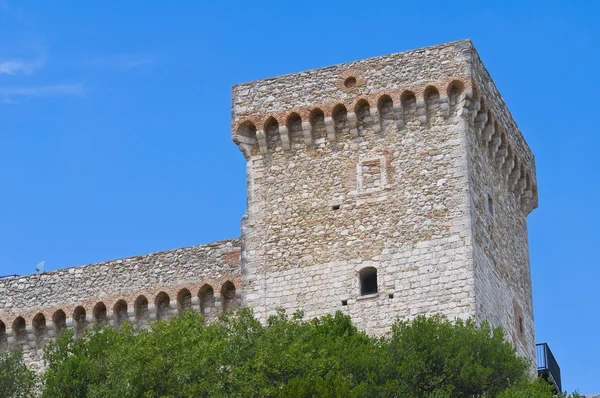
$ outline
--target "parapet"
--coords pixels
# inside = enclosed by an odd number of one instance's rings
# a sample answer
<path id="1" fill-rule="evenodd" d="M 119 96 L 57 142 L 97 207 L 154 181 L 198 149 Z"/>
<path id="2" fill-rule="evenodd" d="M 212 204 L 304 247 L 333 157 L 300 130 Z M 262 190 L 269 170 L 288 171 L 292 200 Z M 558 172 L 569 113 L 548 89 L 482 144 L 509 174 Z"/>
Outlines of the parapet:
<path id="1" fill-rule="evenodd" d="M 537 193 L 534 157 L 470 40 L 460 41 L 326 67 L 237 85 L 233 87 L 232 120 L 232 138 L 246 158 L 258 158 L 282 151 L 310 151 L 348 139 L 361 139 L 361 123 L 368 121 L 375 133 L 381 133 L 383 125 L 393 120 L 399 133 L 407 128 L 407 119 L 416 116 L 422 126 L 428 123 L 430 98 L 434 98 L 445 118 L 457 115 L 465 117 L 511 186 L 521 199 L 527 213 L 537 206 Z M 345 137 L 340 125 L 347 126 L 349 133 Z"/>
<path id="2" fill-rule="evenodd" d="M 80 332 L 86 326 L 93 323 L 119 325 L 126 320 L 138 327 L 146 327 L 151 319 L 165 319 L 186 309 L 196 309 L 210 318 L 223 310 L 239 306 L 241 285 L 240 256 L 241 240 L 234 239 L 219 242 L 58 270 L 40 274 L 0 279 L 0 345 L 21 346 L 27 351 L 37 349 L 63 328 L 71 327 Z"/>

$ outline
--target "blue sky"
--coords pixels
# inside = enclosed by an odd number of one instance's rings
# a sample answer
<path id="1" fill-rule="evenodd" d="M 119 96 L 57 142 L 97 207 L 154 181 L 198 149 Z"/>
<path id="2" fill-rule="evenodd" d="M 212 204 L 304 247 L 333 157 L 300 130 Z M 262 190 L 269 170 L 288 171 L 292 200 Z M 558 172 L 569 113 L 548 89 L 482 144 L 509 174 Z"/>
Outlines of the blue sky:
<path id="1" fill-rule="evenodd" d="M 49 270 L 236 237 L 245 204 L 245 161 L 229 138 L 232 84 L 466 38 L 471 38 L 536 156 L 540 207 L 528 216 L 537 341 L 549 343 L 562 368 L 564 388 L 585 393 L 600 393 L 597 364 L 600 357 L 599 262 L 597 252 L 600 245 L 599 175 L 598 80 L 600 39 L 599 8 L 590 2 L 523 1 L 489 2 L 311 1 L 295 2 L 203 2 L 195 1 L 63 2 L 0 0 L 0 274 L 32 274 L 36 264 L 44 259 Z"/>

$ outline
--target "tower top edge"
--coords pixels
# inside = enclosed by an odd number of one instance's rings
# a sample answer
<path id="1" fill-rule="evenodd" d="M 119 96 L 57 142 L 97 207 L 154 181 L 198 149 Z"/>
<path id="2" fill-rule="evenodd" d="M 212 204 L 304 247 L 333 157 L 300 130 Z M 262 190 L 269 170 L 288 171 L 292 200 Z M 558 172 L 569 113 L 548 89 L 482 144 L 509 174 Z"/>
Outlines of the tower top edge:
<path id="1" fill-rule="evenodd" d="M 474 47 L 469 39 L 449 43 L 349 62 L 241 84 L 233 86 L 232 101 L 232 111 L 233 123 L 248 117 L 283 112 L 298 108 L 338 102 L 346 102 L 350 99 L 409 88 L 425 86 L 434 82 L 461 80 L 470 80 Z"/>
<path id="2" fill-rule="evenodd" d="M 234 93 L 238 88 L 242 88 L 245 86 L 251 86 L 258 83 L 286 78 L 297 75 L 315 73 L 324 70 L 342 68 L 350 66 L 356 63 L 369 63 L 376 62 L 383 59 L 401 57 L 409 57 L 421 53 L 429 51 L 429 52 L 448 48 L 454 48 L 458 51 L 462 49 L 468 49 L 475 50 L 472 40 L 468 38 L 458 40 L 403 51 L 384 54 L 371 57 L 353 60 L 309 69 L 296 72 L 287 73 L 270 77 L 243 82 L 232 85 Z"/>

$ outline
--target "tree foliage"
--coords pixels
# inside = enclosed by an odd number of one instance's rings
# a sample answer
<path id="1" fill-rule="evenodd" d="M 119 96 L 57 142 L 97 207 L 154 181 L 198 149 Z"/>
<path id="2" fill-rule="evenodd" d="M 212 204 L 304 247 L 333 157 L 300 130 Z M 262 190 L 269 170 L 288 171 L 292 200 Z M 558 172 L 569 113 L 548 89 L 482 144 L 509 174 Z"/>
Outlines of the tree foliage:
<path id="1" fill-rule="evenodd" d="M 21 350 L 8 351 L 0 348 L 0 397 L 9 398 L 28 398 L 33 396 L 36 380 L 35 373 L 26 366 L 23 360 L 23 356 Z"/>
<path id="2" fill-rule="evenodd" d="M 110 327 L 93 329 L 77 340 L 72 340 L 72 333 L 64 332 L 55 346 L 46 349 L 45 357 L 48 367 L 44 377 L 43 397 L 160 397 L 164 398 L 195 397 L 467 397 L 485 396 L 507 398 L 525 396 L 519 394 L 531 385 L 527 362 L 516 356 L 513 347 L 505 341 L 502 329 L 492 329 L 486 324 L 477 327 L 473 321 L 449 321 L 442 317 L 418 317 L 411 322 L 396 322 L 390 334 L 383 338 L 373 338 L 357 330 L 348 316 L 338 313 L 307 321 L 302 320 L 301 312 L 289 317 L 282 312 L 270 317 L 265 325 L 255 320 L 251 310 L 243 309 L 234 314 L 227 314 L 218 321 L 206 326 L 201 315 L 189 311 L 167 322 L 154 322 L 152 330 L 136 332 L 127 324 L 118 331 Z M 539 398 L 554 396 L 549 392 Z"/>

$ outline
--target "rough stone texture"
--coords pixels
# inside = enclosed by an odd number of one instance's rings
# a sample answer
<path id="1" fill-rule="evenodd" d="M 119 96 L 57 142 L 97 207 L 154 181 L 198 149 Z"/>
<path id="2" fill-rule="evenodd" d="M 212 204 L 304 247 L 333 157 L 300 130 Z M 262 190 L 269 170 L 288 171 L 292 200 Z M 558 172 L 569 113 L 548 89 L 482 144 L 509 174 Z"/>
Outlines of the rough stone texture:
<path id="1" fill-rule="evenodd" d="M 488 320 L 493 324 L 503 326 L 516 346 L 519 354 L 535 360 L 535 344 L 531 282 L 526 216 L 537 204 L 537 190 L 535 186 L 535 167 L 533 157 L 522 136 L 479 58 L 475 54 L 473 69 L 475 84 L 478 89 L 478 105 L 471 110 L 471 118 L 475 114 L 474 110 L 479 108 L 476 118 L 488 113 L 486 127 L 496 123 L 492 137 L 484 134 L 477 121 L 469 125 L 468 136 L 470 176 L 471 218 L 474 240 L 475 278 L 477 310 L 477 319 Z"/>
<path id="2" fill-rule="evenodd" d="M 533 156 L 469 40 L 457 42 L 238 85 L 233 90 L 232 135 L 247 160 L 248 206 L 242 225 L 243 304 L 254 308 L 262 320 L 280 306 L 288 310 L 302 309 L 311 317 L 341 309 L 350 314 L 360 327 L 375 335 L 386 332 L 397 315 L 410 318 L 418 314 L 442 313 L 451 317 L 470 317 L 504 327 L 520 353 L 534 361 L 535 351 L 526 221 L 527 214 L 538 205 Z M 364 296 L 360 294 L 359 271 L 367 267 L 377 268 L 378 294 Z"/>
<path id="3" fill-rule="evenodd" d="M 43 345 L 55 336 L 61 328 L 70 327 L 80 332 L 83 327 L 95 323 L 113 324 L 117 326 L 127 319 L 136 327 L 147 327 L 150 320 L 170 317 L 187 308 L 193 308 L 206 314 L 210 319 L 227 306 L 235 306 L 240 300 L 240 239 L 225 241 L 59 270 L 36 275 L 0 279 L 0 344 L 23 347 L 27 361 L 37 363 L 41 357 Z"/>
<path id="4" fill-rule="evenodd" d="M 451 317 L 472 317 L 505 328 L 520 353 L 535 361 L 535 351 L 526 216 L 537 204 L 534 158 L 470 41 L 461 41 L 243 84 L 233 87 L 232 138 L 247 159 L 247 210 L 243 218 L 240 239 L 0 281 L 0 345 L 23 346 L 30 361 L 39 364 L 40 348 L 62 328 L 73 327 L 78 335 L 91 323 L 119 325 L 127 319 L 139 328 L 147 327 L 150 320 L 167 318 L 190 307 L 212 317 L 220 311 L 242 305 L 252 307 L 262 321 L 279 307 L 292 311 L 302 308 L 309 318 L 342 309 L 363 329 L 373 334 L 385 334 L 396 317 L 411 318 L 419 314 L 441 313 Z M 377 293 L 360 295 L 360 272 L 366 268 L 377 270 Z"/>

